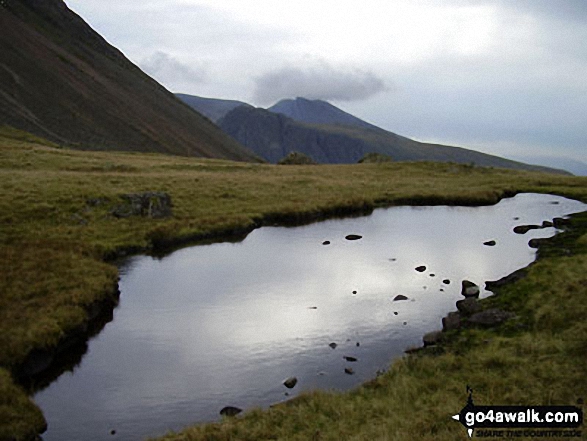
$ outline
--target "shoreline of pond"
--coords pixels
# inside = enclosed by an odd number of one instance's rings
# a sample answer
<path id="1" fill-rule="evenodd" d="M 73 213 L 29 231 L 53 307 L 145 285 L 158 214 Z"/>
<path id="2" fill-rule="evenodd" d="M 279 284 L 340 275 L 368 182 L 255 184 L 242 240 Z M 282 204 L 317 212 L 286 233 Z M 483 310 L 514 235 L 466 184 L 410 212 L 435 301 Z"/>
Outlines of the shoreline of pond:
<path id="1" fill-rule="evenodd" d="M 450 204 L 448 198 L 433 198 L 433 200 L 422 198 L 419 202 L 410 200 L 411 204 L 402 204 L 397 201 L 379 206 L 352 206 L 336 207 L 328 211 L 291 214 L 274 214 L 264 217 L 262 221 L 255 221 L 254 225 L 238 229 L 230 229 L 178 238 L 173 240 L 158 242 L 154 241 L 152 247 L 141 249 L 132 248 L 124 250 L 119 250 L 120 254 L 114 257 L 110 256 L 105 261 L 110 262 L 142 253 L 155 251 L 159 253 L 168 254 L 176 249 L 191 245 L 229 241 L 242 237 L 263 226 L 295 226 L 308 224 L 328 219 L 361 216 L 371 214 L 375 208 L 389 208 L 397 206 L 432 206 L 437 205 L 456 206 L 476 206 L 493 205 L 506 198 L 512 197 L 523 192 L 509 192 L 505 191 L 496 201 L 481 198 L 473 203 Z M 36 380 L 52 369 L 47 360 L 58 358 L 73 347 L 87 345 L 88 340 L 98 333 L 104 325 L 110 321 L 113 311 L 118 303 L 119 290 L 117 281 L 111 289 L 106 291 L 102 301 L 95 302 L 87 307 L 87 319 L 83 326 L 77 328 L 64 336 L 60 342 L 53 350 L 34 350 L 29 353 L 28 365 L 24 364 L 16 371 L 33 372 Z M 556 238 L 574 229 L 572 220 L 565 230 L 551 238 L 541 241 L 538 248 L 539 251 Z M 522 269 L 518 270 L 512 274 L 524 272 L 538 261 L 541 255 L 540 251 L 534 262 Z M 519 278 L 509 275 L 504 278 L 510 283 Z M 290 400 L 294 401 L 299 397 L 295 397 Z M 571 219 L 577 215 L 570 215 Z M 363 384 L 368 385 L 369 381 Z"/>

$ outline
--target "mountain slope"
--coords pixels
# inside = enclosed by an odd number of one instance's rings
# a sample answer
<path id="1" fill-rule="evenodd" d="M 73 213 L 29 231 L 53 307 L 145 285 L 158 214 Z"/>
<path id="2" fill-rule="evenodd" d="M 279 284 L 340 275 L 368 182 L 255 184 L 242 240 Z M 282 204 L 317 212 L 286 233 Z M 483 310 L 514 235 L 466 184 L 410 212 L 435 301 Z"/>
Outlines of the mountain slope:
<path id="1" fill-rule="evenodd" d="M 297 151 L 309 156 L 319 163 L 355 163 L 366 154 L 374 152 L 390 156 L 397 161 L 429 161 L 462 163 L 504 168 L 565 173 L 559 170 L 525 164 L 463 148 L 421 143 L 378 128 L 365 128 L 341 125 L 311 124 L 296 121 L 281 114 L 271 112 L 264 109 L 240 106 L 234 109 L 217 122 L 224 131 L 268 161 L 275 163 L 292 151 Z"/>
<path id="2" fill-rule="evenodd" d="M 208 120 L 195 112 L 135 66 L 119 51 L 108 43 L 60 0 L 13 0 L 2 2 L 0 12 L 0 125 L 9 125 L 35 134 L 59 143 L 79 148 L 155 152 L 241 160 L 256 160 L 253 154 L 224 134 Z"/>
<path id="3" fill-rule="evenodd" d="M 532 164 L 535 164 L 548 167 L 553 167 L 565 170 L 577 176 L 587 176 L 587 163 L 580 161 L 564 157 L 548 156 L 511 156 L 512 159 Z"/>
<path id="4" fill-rule="evenodd" d="M 267 109 L 272 112 L 282 114 L 297 121 L 314 124 L 336 124 L 353 126 L 367 128 L 378 128 L 340 109 L 325 101 L 319 100 L 310 100 L 299 97 L 295 99 L 284 99 Z"/>
<path id="5" fill-rule="evenodd" d="M 247 103 L 235 100 L 227 100 L 208 98 L 185 94 L 180 94 L 178 93 L 174 95 L 195 110 L 207 117 L 215 123 L 227 113 L 240 105 L 251 106 Z"/>

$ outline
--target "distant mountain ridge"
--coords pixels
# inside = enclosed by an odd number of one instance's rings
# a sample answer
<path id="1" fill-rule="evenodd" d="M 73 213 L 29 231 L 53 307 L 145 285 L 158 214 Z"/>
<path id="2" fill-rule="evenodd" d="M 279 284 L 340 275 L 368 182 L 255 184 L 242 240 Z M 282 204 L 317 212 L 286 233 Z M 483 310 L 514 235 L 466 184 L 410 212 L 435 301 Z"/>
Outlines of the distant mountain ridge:
<path id="1" fill-rule="evenodd" d="M 227 100 L 201 97 L 192 95 L 178 93 L 174 95 L 194 109 L 216 123 L 221 118 L 227 113 L 240 105 L 253 107 L 244 102 L 235 100 Z"/>
<path id="2" fill-rule="evenodd" d="M 11 0 L 2 2 L 0 9 L 0 118 L 0 125 L 8 125 L 68 146 L 87 149 L 156 152 L 247 161 L 259 161 L 256 156 L 218 129 L 215 125 L 183 103 L 132 63 L 118 50 L 108 43 L 60 0 Z"/>
<path id="3" fill-rule="evenodd" d="M 577 176 L 587 176 L 587 163 L 569 158 L 550 156 L 511 156 L 512 160 L 520 161 L 531 164 L 534 164 L 547 167 L 552 167 L 565 170 Z"/>
<path id="4" fill-rule="evenodd" d="M 549 168 L 530 165 L 463 148 L 418 142 L 371 125 L 366 127 L 358 124 L 345 124 L 349 119 L 343 116 L 342 122 L 332 117 L 333 113 L 327 118 L 335 124 L 317 124 L 297 121 L 282 114 L 259 108 L 240 106 L 230 111 L 218 121 L 218 125 L 227 133 L 265 159 L 272 163 L 277 162 L 292 151 L 297 151 L 311 157 L 319 163 L 355 163 L 368 153 L 378 153 L 389 156 L 396 161 L 429 161 L 462 163 L 483 166 L 560 173 L 565 172 Z M 321 102 L 305 100 L 309 103 L 316 103 L 319 108 L 324 108 Z"/>

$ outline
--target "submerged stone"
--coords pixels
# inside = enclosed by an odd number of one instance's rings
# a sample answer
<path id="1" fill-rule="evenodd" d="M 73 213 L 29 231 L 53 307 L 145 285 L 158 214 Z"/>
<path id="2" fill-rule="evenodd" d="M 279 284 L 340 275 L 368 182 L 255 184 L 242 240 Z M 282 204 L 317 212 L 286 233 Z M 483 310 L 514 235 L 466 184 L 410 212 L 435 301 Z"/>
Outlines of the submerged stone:
<path id="1" fill-rule="evenodd" d="M 354 374 L 354 370 L 352 368 L 348 368 L 348 367 L 344 369 L 344 372 L 349 375 L 353 375 Z"/>
<path id="2" fill-rule="evenodd" d="M 343 356 L 344 359 L 349 362 L 355 362 L 359 360 L 355 357 L 351 356 Z"/>

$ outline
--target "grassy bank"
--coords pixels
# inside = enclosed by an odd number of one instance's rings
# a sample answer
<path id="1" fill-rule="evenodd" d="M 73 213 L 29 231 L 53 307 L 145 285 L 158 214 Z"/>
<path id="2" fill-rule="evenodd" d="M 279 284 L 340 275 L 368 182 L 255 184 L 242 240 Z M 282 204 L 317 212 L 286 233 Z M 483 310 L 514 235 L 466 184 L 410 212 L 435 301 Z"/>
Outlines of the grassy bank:
<path id="1" fill-rule="evenodd" d="M 0 130 L 0 373 L 0 438 L 24 439 L 42 428 L 43 416 L 11 378 L 32 350 L 52 348 L 70 332 L 85 324 L 88 306 L 111 294 L 117 275 L 115 268 L 104 260 L 127 250 L 149 250 L 157 245 L 246 231 L 267 222 L 295 222 L 396 204 L 491 204 L 508 194 L 525 191 L 552 192 L 587 201 L 587 179 L 444 164 L 370 164 L 335 166 L 278 166 L 183 158 L 158 155 L 85 152 L 64 150 L 35 138 L 5 128 Z M 269 413 L 254 412 L 242 421 L 196 429 L 195 433 L 223 433 L 224 439 L 253 439 L 273 436 L 304 439 L 317 430 L 327 439 L 335 439 L 338 429 L 343 434 L 357 433 L 358 439 L 370 439 L 389 430 L 413 430 L 409 420 L 395 426 L 395 413 L 378 407 L 390 407 L 389 400 L 378 403 L 376 396 L 397 398 L 397 405 L 432 406 L 438 400 L 446 400 L 446 405 L 436 407 L 436 413 L 424 413 L 421 433 L 454 433 L 439 415 L 444 409 L 457 410 L 463 405 L 461 377 L 445 378 L 444 374 L 482 366 L 489 347 L 496 354 L 494 383 L 480 371 L 476 375 L 496 394 L 482 396 L 489 402 L 509 386 L 510 392 L 503 396 L 523 400 L 515 378 L 500 377 L 499 359 L 509 360 L 508 340 L 492 336 L 490 344 L 478 343 L 478 353 L 468 361 L 460 358 L 459 351 L 435 358 L 416 356 L 395 365 L 391 372 L 368 387 L 340 399 L 324 393 L 300 399 L 305 404 L 274 409 Z M 148 191 L 168 192 L 173 202 L 173 216 L 162 220 L 143 217 L 116 218 L 110 212 L 123 201 L 121 195 Z M 568 270 L 584 297 L 586 289 L 581 283 L 585 262 L 580 255 L 567 260 Z M 341 407 L 344 402 L 355 409 L 360 421 L 351 419 Z M 553 389 L 569 394 L 575 389 L 566 387 L 563 376 Z M 283 421 L 291 421 L 288 431 L 278 432 Z M 516 357 L 527 361 L 531 355 L 521 351 Z M 554 321 L 545 332 L 558 334 Z M 554 394 L 557 401 L 573 398 Z M 562 294 L 555 292 L 550 299 L 555 302 Z M 536 349 L 536 357 L 541 360 L 544 354 Z M 563 362 L 573 364 L 572 355 Z M 523 342 L 522 334 L 512 341 Z M 540 277 L 546 270 L 534 270 Z M 482 332 L 478 342 L 486 340 Z M 312 423 L 307 412 L 314 414 Z"/>

